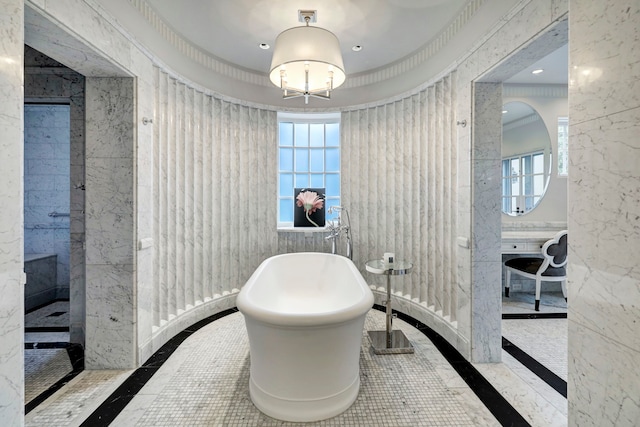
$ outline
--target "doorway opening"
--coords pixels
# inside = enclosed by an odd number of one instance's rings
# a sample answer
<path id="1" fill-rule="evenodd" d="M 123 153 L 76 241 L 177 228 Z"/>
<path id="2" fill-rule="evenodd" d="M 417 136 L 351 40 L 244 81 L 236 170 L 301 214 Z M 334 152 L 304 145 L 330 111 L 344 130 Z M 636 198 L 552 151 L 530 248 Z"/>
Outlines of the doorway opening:
<path id="1" fill-rule="evenodd" d="M 79 318 L 82 305 L 76 302 L 84 287 L 82 241 L 83 200 L 75 183 L 82 182 L 84 173 L 82 152 L 84 144 L 84 77 L 30 47 L 25 45 L 24 159 L 24 241 L 26 282 L 24 299 L 25 309 L 24 353 L 25 373 L 25 414 L 31 410 L 81 371 L 84 367 L 83 336 L 72 332 L 73 317 Z"/>
<path id="2" fill-rule="evenodd" d="M 513 257 L 542 256 L 540 244 L 554 237 L 559 230 L 567 228 L 566 178 L 558 174 L 558 120 L 568 112 L 568 67 L 567 63 L 568 21 L 563 19 L 483 76 L 479 82 L 495 84 L 496 95 L 502 98 L 502 111 L 496 111 L 490 123 L 481 123 L 482 129 L 475 132 L 502 136 L 491 143 L 492 151 L 503 155 L 496 159 L 494 188 L 501 198 L 497 206 L 502 206 L 500 230 L 502 239 L 501 254 L 495 254 L 502 272 L 500 282 L 490 285 L 500 287 L 502 296 L 500 310 L 503 349 L 516 358 L 562 395 L 566 396 L 567 368 L 567 306 L 557 283 L 544 283 L 539 313 L 535 309 L 535 285 L 528 279 L 512 282 L 508 298 L 505 291 L 504 261 Z M 526 156 L 541 152 L 543 156 L 540 192 L 535 192 L 532 187 L 526 191 L 517 186 L 519 177 L 533 181 L 536 175 L 532 165 L 527 172 Z M 527 105 L 533 111 L 507 121 L 504 117 L 523 105 Z M 547 135 L 546 146 L 534 138 L 533 124 L 539 124 Z M 505 160 L 514 159 L 525 159 L 520 169 L 511 162 L 505 173 Z M 557 75 L 552 75 L 553 67 L 557 67 Z M 532 194 L 530 205 L 525 197 Z M 497 224 L 490 224 L 497 230 Z"/>

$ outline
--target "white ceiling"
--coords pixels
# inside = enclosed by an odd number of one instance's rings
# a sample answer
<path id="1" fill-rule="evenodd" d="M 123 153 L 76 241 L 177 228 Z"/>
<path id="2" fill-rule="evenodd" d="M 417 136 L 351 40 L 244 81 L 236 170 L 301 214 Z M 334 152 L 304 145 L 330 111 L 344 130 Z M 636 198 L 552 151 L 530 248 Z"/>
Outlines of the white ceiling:
<path id="1" fill-rule="evenodd" d="M 262 73 L 268 73 L 273 50 L 260 50 L 259 43 L 266 43 L 272 46 L 279 33 L 289 28 L 305 24 L 298 21 L 298 10 L 317 10 L 317 23 L 312 24 L 332 31 L 340 41 L 346 72 L 351 75 L 378 68 L 402 59 L 425 45 L 454 19 L 468 0 L 309 0 L 293 2 L 289 0 L 192 0 L 188 1 L 164 0 L 147 0 L 149 4 L 164 21 L 178 33 L 212 55 L 229 63 Z M 362 45 L 362 51 L 354 52 L 351 48 L 355 45 Z"/>
<path id="2" fill-rule="evenodd" d="M 503 82 L 507 84 L 568 84 L 568 44 L 561 47 L 540 60 L 524 69 L 510 78 Z M 543 73 L 533 74 L 532 70 L 543 69 Z"/>
<path id="3" fill-rule="evenodd" d="M 331 99 L 313 104 L 313 108 L 337 107 L 364 104 L 394 97 L 420 87 L 470 52 L 482 38 L 498 24 L 501 18 L 519 4 L 519 0 L 373 0 L 137 0 L 99 0 L 101 4 L 131 36 L 156 55 L 173 71 L 216 93 L 260 104 L 290 108 L 308 108 L 301 99 L 283 99 L 278 89 L 267 81 L 273 49 L 263 50 L 259 46 L 262 42 L 273 46 L 278 35 L 289 28 L 304 25 L 299 19 L 299 10 L 317 10 L 317 22 L 310 24 L 332 31 L 340 41 L 347 78 L 346 84 L 332 94 Z M 566 84 L 568 75 L 566 47 L 551 53 L 548 57 L 520 72 L 522 67 L 552 50 L 566 39 L 566 26 L 558 25 L 529 45 L 487 74 L 484 81 L 532 84 Z M 535 67 L 542 67 L 546 72 L 534 76 L 529 72 Z M 351 50 L 355 44 L 363 47 L 358 53 Z"/>

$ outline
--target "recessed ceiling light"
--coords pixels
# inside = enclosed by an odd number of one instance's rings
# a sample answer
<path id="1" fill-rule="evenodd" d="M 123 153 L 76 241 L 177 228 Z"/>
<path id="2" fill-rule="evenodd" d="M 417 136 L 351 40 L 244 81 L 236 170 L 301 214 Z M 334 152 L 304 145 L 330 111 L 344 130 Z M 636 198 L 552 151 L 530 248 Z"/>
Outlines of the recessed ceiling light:
<path id="1" fill-rule="evenodd" d="M 260 43 L 259 46 L 261 49 L 266 50 L 270 48 L 270 45 L 266 43 Z"/>
<path id="2" fill-rule="evenodd" d="M 537 69 L 535 70 L 534 71 L 533 69 L 532 74 L 539 74 L 543 72 L 545 70 L 541 69 Z"/>
<path id="3" fill-rule="evenodd" d="M 357 52 L 361 51 L 364 48 L 360 45 L 355 45 L 352 47 L 352 51 Z"/>
<path id="4" fill-rule="evenodd" d="M 502 110 L 502 114 L 505 114 L 509 111 L 506 110 Z"/>

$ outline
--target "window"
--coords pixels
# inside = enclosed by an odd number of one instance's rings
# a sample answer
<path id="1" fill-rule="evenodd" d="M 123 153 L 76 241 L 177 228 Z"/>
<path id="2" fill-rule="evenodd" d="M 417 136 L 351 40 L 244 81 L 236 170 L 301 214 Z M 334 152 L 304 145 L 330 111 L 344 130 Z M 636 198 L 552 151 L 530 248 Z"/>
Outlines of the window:
<path id="1" fill-rule="evenodd" d="M 280 113 L 278 117 L 279 127 L 279 141 L 278 152 L 279 156 L 278 177 L 278 227 L 293 227 L 294 207 L 294 188 L 325 188 L 325 212 L 332 206 L 340 205 L 340 114 L 286 114 Z M 327 213 L 327 220 L 336 219 Z"/>
<path id="2" fill-rule="evenodd" d="M 503 182 L 502 207 L 503 212 L 515 214 L 526 212 L 532 209 L 538 202 L 545 191 L 544 152 L 536 152 L 504 159 L 502 161 L 502 178 Z"/>
<path id="3" fill-rule="evenodd" d="M 558 120 L 558 176 L 568 176 L 568 117 L 559 117 Z"/>

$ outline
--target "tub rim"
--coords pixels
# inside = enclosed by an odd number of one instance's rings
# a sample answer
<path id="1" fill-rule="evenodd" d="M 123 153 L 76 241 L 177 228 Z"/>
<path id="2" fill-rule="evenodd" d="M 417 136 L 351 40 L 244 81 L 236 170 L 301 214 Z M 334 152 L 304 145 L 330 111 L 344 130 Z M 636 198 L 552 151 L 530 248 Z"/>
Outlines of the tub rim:
<path id="1" fill-rule="evenodd" d="M 357 318 L 365 314 L 373 307 L 374 301 L 373 293 L 360 272 L 349 258 L 334 254 L 318 252 L 296 252 L 276 255 L 266 258 L 258 267 L 240 290 L 236 300 L 237 307 L 242 314 L 255 321 L 275 326 L 289 327 L 302 326 L 323 326 L 344 323 Z M 284 313 L 264 308 L 248 301 L 247 294 L 256 283 L 256 279 L 273 259 L 294 256 L 310 255 L 324 257 L 337 257 L 343 260 L 353 275 L 361 292 L 360 298 L 352 304 L 341 309 L 325 311 L 317 313 Z"/>

